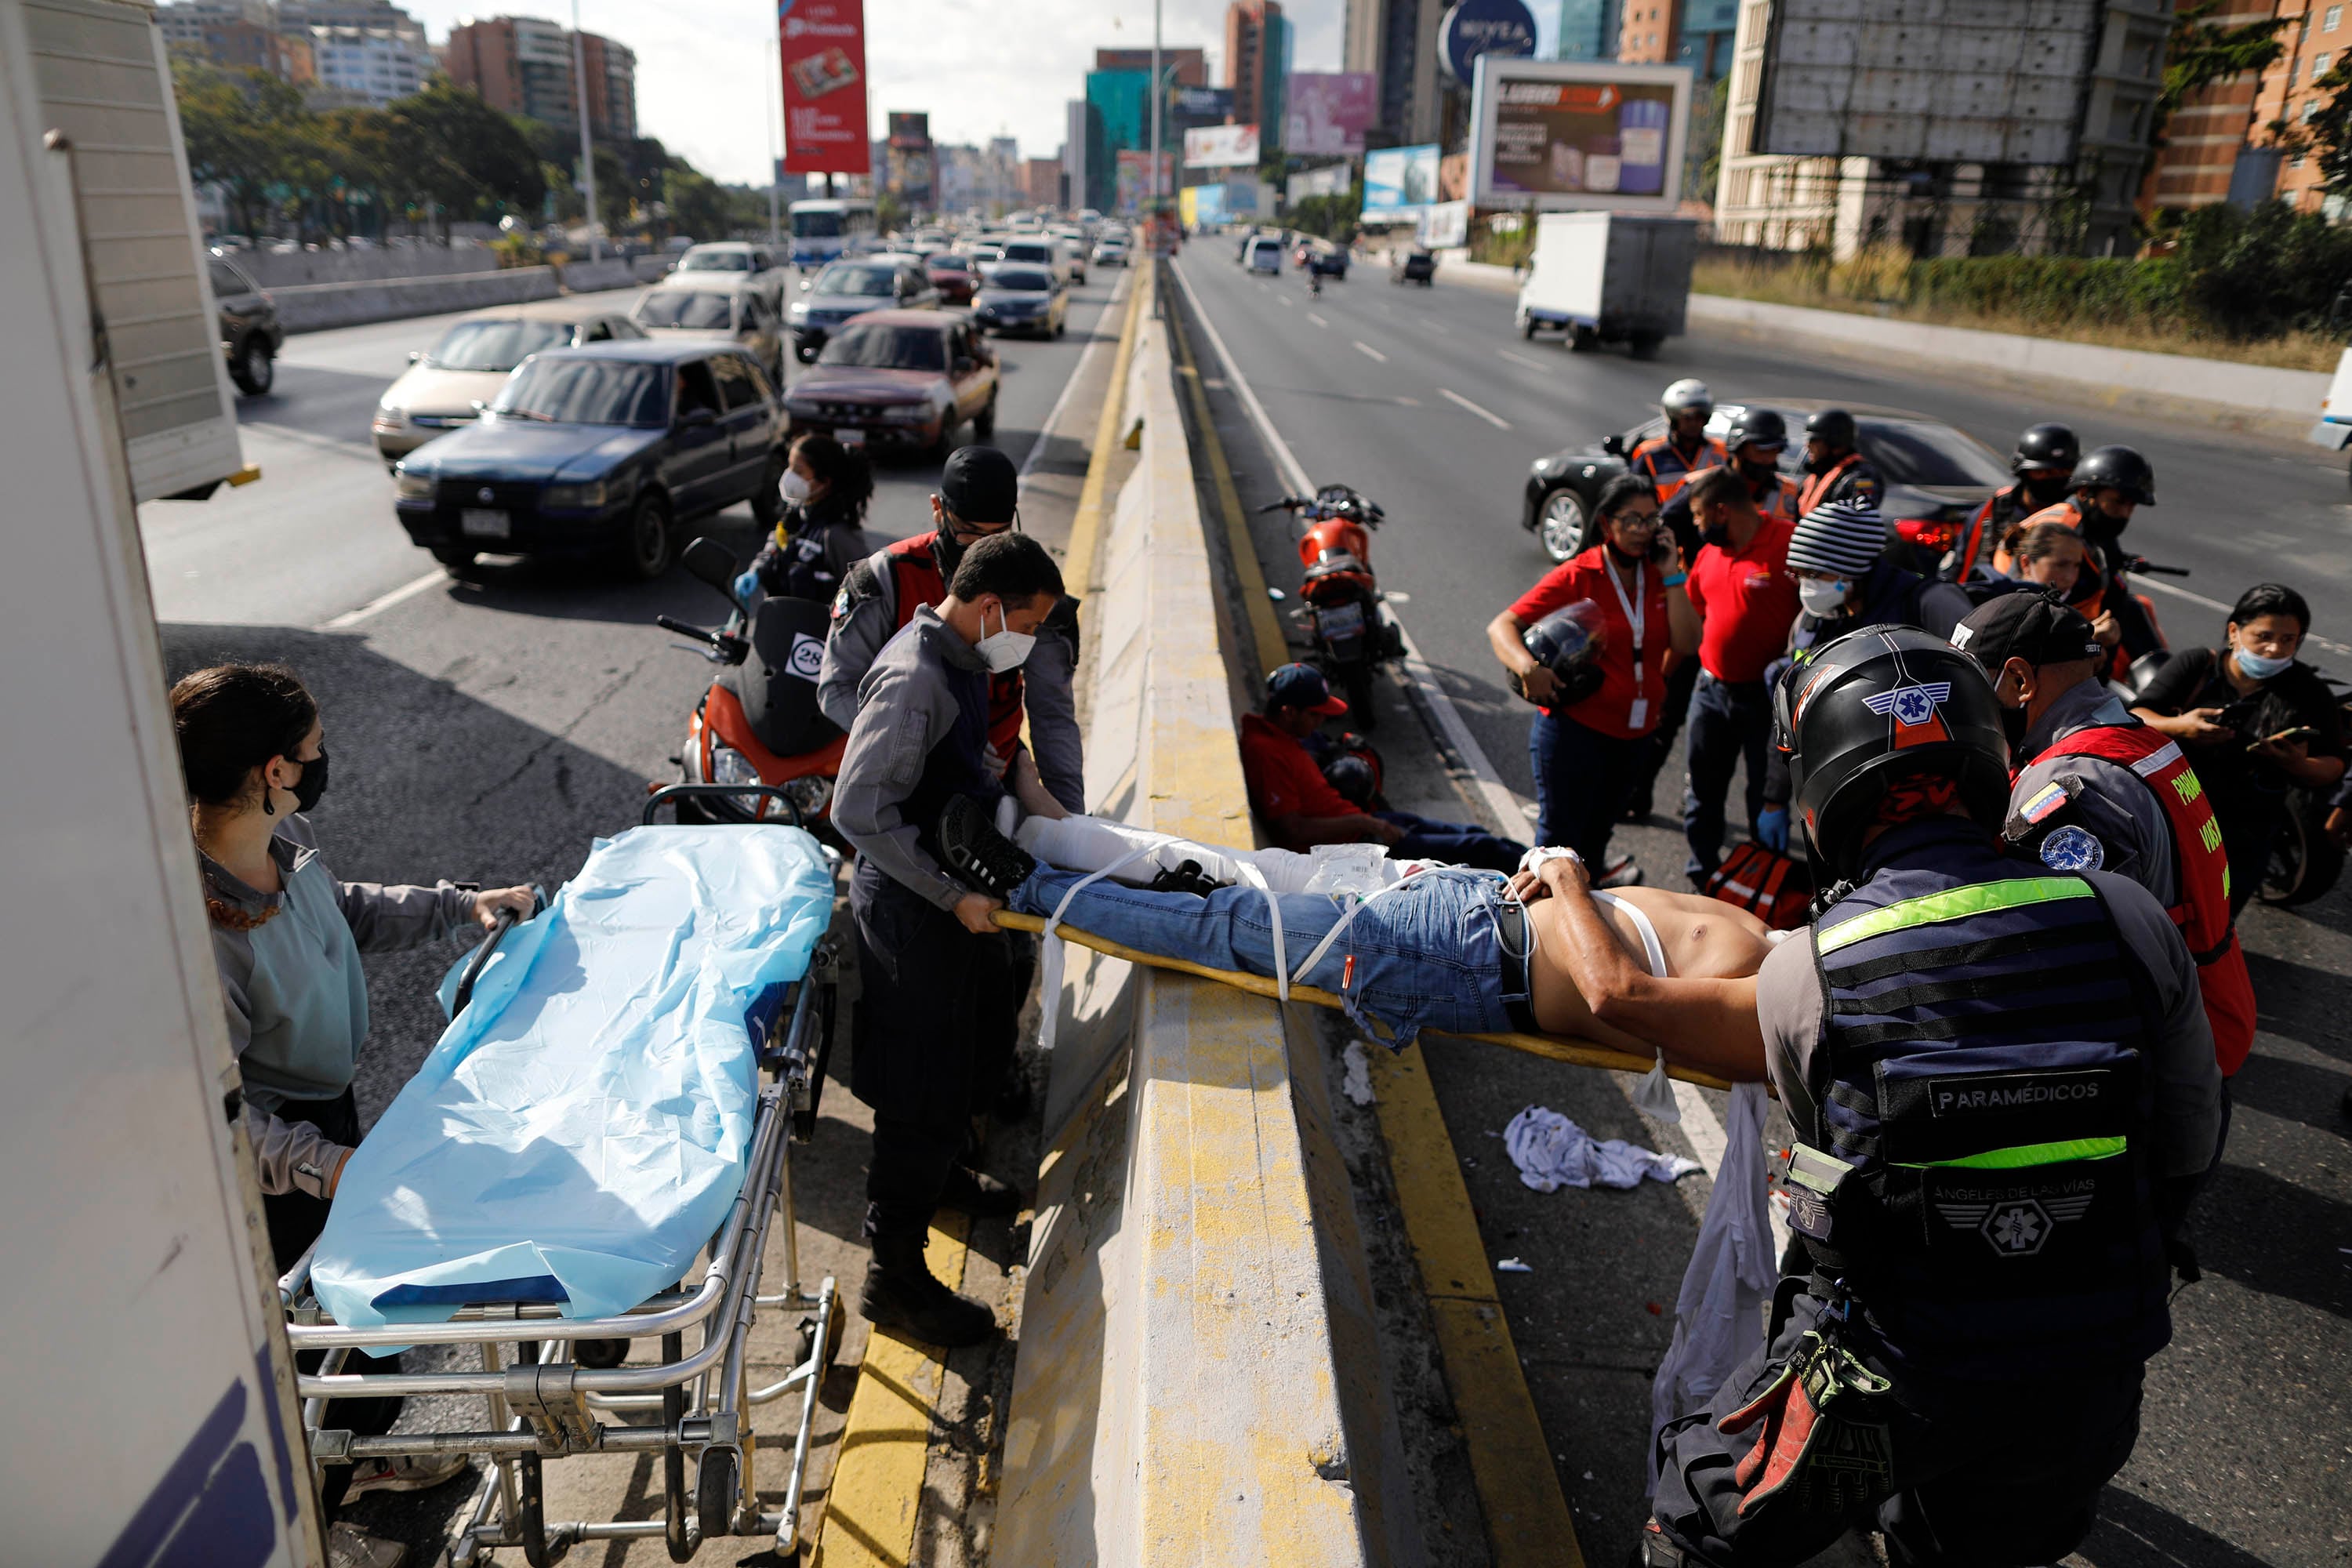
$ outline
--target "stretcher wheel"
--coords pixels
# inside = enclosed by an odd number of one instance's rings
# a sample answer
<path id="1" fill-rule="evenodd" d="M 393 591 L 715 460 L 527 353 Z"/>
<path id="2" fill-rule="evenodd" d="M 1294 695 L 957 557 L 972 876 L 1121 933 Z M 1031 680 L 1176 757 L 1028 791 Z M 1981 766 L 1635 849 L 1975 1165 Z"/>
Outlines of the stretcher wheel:
<path id="1" fill-rule="evenodd" d="M 697 1507 L 701 1538 L 706 1541 L 732 1533 L 740 1464 L 740 1454 L 732 1447 L 713 1447 L 706 1449 L 698 1465 Z"/>
<path id="2" fill-rule="evenodd" d="M 842 1298 L 835 1297 L 828 1320 L 825 1364 L 814 1373 L 821 1383 L 838 1362 L 845 1328 L 845 1307 Z M 798 1325 L 796 1363 L 805 1363 L 814 1351 L 816 1324 L 814 1318 L 803 1318 Z"/>

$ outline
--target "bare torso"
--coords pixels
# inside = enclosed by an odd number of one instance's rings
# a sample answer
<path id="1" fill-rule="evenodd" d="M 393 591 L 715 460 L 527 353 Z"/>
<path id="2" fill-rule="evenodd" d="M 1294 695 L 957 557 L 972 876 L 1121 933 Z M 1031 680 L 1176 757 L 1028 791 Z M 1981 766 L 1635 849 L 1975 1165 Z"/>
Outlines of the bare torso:
<path id="1" fill-rule="evenodd" d="M 1670 976 L 1696 979 L 1732 978 L 1756 974 L 1771 945 L 1768 926 L 1754 915 L 1718 900 L 1654 889 L 1631 888 L 1612 895 L 1646 915 L 1656 931 Z M 1649 1056 L 1653 1047 L 1595 1020 L 1562 961 L 1569 945 L 1562 924 L 1562 906 L 1557 898 L 1544 897 L 1527 905 L 1536 951 L 1530 962 L 1532 1008 L 1544 1033 L 1579 1037 Z M 1601 901 L 1599 911 L 1631 956 L 1646 969 L 1649 962 L 1639 928 L 1627 910 Z"/>

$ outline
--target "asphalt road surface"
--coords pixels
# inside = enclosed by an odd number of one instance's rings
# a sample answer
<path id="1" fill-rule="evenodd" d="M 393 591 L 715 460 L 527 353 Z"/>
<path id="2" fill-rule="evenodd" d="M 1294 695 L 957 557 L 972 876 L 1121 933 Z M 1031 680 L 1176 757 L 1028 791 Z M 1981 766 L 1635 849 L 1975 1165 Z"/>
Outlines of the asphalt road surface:
<path id="1" fill-rule="evenodd" d="M 1483 626 L 1549 565 L 1520 522 L 1522 486 L 1533 459 L 1623 429 L 1652 413 L 1668 381 L 1696 374 L 1721 398 L 1786 395 L 1885 405 L 1943 417 L 2005 453 L 2026 424 L 2054 417 L 2073 423 L 2086 446 L 2123 440 L 2151 458 L 2161 504 L 2142 510 L 2129 539 L 2143 553 L 2194 574 L 2156 601 L 2176 646 L 2220 639 L 2224 605 L 2250 584 L 2274 579 L 2296 584 L 2312 599 L 2315 656 L 2352 676 L 2352 566 L 2342 463 L 2312 448 L 2116 413 L 2079 395 L 2032 399 L 1908 363 L 1817 359 L 1697 331 L 1669 342 L 1657 361 L 1631 363 L 1622 349 L 1571 356 L 1555 338 L 1522 341 L 1507 294 L 1446 282 L 1426 290 L 1363 267 L 1318 300 L 1287 268 L 1276 281 L 1243 275 L 1223 238 L 1189 246 L 1180 268 L 1270 422 L 1317 481 L 1343 481 L 1387 510 L 1372 549 L 1382 588 L 1409 596 L 1395 608 L 1503 783 L 1531 802 L 1526 710 L 1486 647 Z M 2142 1437 L 2132 1463 L 2105 1492 L 2101 1524 L 2076 1560 L 2102 1568 L 2193 1563 L 2202 1568 L 2352 1563 L 2352 1125 L 2336 1110 L 2352 1074 L 2352 907 L 2343 889 L 2296 912 L 2252 908 L 2242 924 L 2264 1032 L 2234 1084 L 2235 1120 L 2222 1168 L 2202 1201 L 2195 1230 L 2206 1278 L 2174 1300 L 2173 1345 L 2150 1366 Z M 1541 1100 L 1605 1136 L 1680 1148 L 1684 1132 L 1639 1118 L 1612 1080 L 1480 1047 L 1428 1054 L 1491 1257 L 1519 1255 L 1536 1270 L 1499 1279 L 1563 1485 L 1590 1563 L 1623 1562 L 1641 1517 L 1650 1374 L 1671 1335 L 1673 1302 L 1702 1191 L 1534 1194 L 1517 1184 L 1496 1134 L 1522 1104 Z M 1199 355 L 1244 503 L 1255 510 L 1285 485 L 1213 346 Z M 1622 831 L 1656 885 L 1680 886 L 1679 830 L 1664 816 Z M 1276 588 L 1297 587 L 1292 535 L 1279 518 L 1255 519 L 1258 552 Z M 1378 739 L 1385 748 L 1424 746 L 1398 700 Z M 1662 775 L 1658 803 L 1673 812 L 1679 767 Z"/>

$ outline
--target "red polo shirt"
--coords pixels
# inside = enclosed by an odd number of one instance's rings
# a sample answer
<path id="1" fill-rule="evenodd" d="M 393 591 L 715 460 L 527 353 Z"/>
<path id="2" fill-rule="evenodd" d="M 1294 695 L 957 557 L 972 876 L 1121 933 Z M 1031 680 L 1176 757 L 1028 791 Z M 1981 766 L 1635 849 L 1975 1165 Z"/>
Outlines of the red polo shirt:
<path id="1" fill-rule="evenodd" d="M 1248 795 L 1256 812 L 1270 826 L 1286 816 L 1335 816 L 1360 814 L 1362 809 L 1338 794 L 1298 739 L 1287 733 L 1258 713 L 1244 715 L 1240 728 L 1240 749 Z M 1281 847 L 1303 851 L 1309 846 L 1286 841 Z"/>
<path id="2" fill-rule="evenodd" d="M 1735 552 L 1714 544 L 1703 545 L 1690 568 L 1685 591 L 1703 619 L 1699 658 L 1704 670 L 1727 684 L 1759 681 L 1767 666 L 1785 652 L 1789 633 L 1801 607 L 1796 584 L 1786 570 L 1789 544 L 1795 524 L 1790 519 L 1768 516 L 1745 548 Z"/>
<path id="3" fill-rule="evenodd" d="M 1658 726 L 1664 700 L 1664 663 L 1671 640 L 1663 574 L 1653 563 L 1643 568 L 1643 629 L 1640 681 L 1636 680 L 1632 623 L 1610 582 L 1604 547 L 1596 545 L 1550 571 L 1509 609 L 1523 628 L 1579 600 L 1589 600 L 1600 609 L 1606 630 L 1601 659 L 1602 683 L 1591 695 L 1566 708 L 1548 710 L 1601 733 L 1624 740 L 1649 734 Z M 1640 723 L 1633 722 L 1632 710 L 1638 689 L 1646 703 Z"/>

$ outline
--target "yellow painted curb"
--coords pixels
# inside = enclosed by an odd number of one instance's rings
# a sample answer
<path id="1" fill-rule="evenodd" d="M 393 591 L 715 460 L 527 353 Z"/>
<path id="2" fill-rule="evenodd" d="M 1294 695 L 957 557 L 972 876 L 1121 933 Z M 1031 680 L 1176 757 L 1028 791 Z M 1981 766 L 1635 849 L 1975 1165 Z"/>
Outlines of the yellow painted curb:
<path id="1" fill-rule="evenodd" d="M 814 1568 L 904 1568 L 911 1561 L 936 1406 L 944 1381 L 944 1351 L 875 1331 L 871 1333 L 836 1450 L 837 1457 L 813 1558 Z M 964 1269 L 969 1219 L 942 1209 L 932 1227 L 927 1257 L 934 1274 L 951 1289 L 960 1286 Z"/>
<path id="2" fill-rule="evenodd" d="M 1107 472 L 1118 434 L 1117 423 L 1124 398 L 1129 363 L 1144 311 L 1144 302 L 1153 292 L 1154 268 L 1137 270 L 1129 293 L 1128 306 L 1095 434 L 1087 471 L 1074 516 L 1064 572 L 1066 591 L 1082 599 L 1094 591 L 1097 548 L 1106 500 Z"/>
<path id="3" fill-rule="evenodd" d="M 1581 1568 L 1584 1560 L 1495 1285 L 1450 1136 L 1418 1050 L 1400 1057 L 1377 1048 L 1366 1050 L 1392 1179 L 1438 1341 L 1443 1368 L 1468 1455 L 1496 1568 Z"/>

